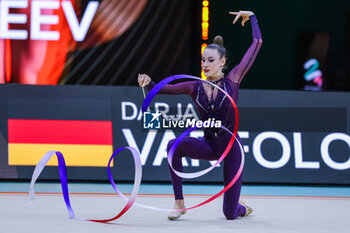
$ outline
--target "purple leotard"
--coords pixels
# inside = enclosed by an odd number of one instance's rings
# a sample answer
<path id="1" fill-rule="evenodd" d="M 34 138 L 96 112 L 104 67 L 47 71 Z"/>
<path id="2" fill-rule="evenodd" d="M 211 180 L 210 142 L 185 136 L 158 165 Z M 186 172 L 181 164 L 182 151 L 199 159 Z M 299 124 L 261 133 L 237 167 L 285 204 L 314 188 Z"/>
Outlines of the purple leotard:
<path id="1" fill-rule="evenodd" d="M 234 111 L 228 99 L 222 92 L 219 92 L 212 102 L 207 96 L 201 81 L 188 81 L 163 87 L 159 92 L 165 94 L 187 94 L 191 96 L 199 112 L 201 120 L 205 120 L 209 118 L 214 118 L 217 120 L 221 120 L 223 125 L 233 132 L 235 117 Z M 230 139 L 231 135 L 221 129 L 204 129 L 204 138 L 199 138 L 187 137 L 181 141 L 175 151 L 173 159 L 173 168 L 181 172 L 183 171 L 182 162 L 182 157 L 186 156 L 193 159 L 210 160 L 217 160 L 224 150 Z M 238 95 L 239 84 L 252 65 L 257 55 L 262 43 L 262 38 L 255 14 L 250 17 L 252 29 L 253 41 L 240 63 L 225 76 L 215 82 L 228 93 L 237 103 Z M 242 179 L 242 175 L 233 186 L 224 194 L 223 211 L 227 219 L 234 219 L 245 214 L 245 208 L 238 203 L 240 194 Z M 236 141 L 232 148 L 224 160 L 224 182 L 225 186 L 231 181 L 238 170 L 241 161 L 239 145 Z M 182 180 L 170 169 L 175 199 L 183 199 L 182 188 Z M 150 91 L 154 87 L 155 83 L 151 82 L 147 87 Z M 175 138 L 168 143 L 168 151 L 175 140 Z M 242 140 L 238 136 L 236 140 Z"/>

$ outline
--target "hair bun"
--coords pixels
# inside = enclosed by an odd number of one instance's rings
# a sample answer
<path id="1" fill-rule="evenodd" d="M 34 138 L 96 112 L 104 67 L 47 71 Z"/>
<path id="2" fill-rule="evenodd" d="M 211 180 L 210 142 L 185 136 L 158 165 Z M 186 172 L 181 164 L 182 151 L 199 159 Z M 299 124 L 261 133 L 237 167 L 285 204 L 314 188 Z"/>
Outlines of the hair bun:
<path id="1" fill-rule="evenodd" d="M 222 36 L 219 35 L 215 37 L 213 41 L 214 43 L 215 44 L 219 44 L 217 45 L 223 46 L 224 42 L 223 44 L 223 40 Z"/>

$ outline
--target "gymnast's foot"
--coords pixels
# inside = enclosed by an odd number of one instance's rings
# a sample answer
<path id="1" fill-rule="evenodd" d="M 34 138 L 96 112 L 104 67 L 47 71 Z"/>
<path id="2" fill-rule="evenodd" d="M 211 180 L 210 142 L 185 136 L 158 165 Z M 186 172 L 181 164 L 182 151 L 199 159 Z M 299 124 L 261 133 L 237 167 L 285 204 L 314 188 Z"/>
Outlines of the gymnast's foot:
<path id="1" fill-rule="evenodd" d="M 244 215 L 242 216 L 247 216 L 251 214 L 253 211 L 254 210 L 245 203 L 245 202 L 240 200 L 239 203 L 243 206 L 244 206 L 246 210 Z"/>
<path id="2" fill-rule="evenodd" d="M 182 211 L 174 211 L 169 214 L 168 217 L 169 220 L 175 220 L 179 218 L 180 218 L 181 215 L 186 213 L 186 210 Z M 183 209 L 185 208 L 184 204 L 184 200 L 182 199 L 178 200 L 175 200 L 174 210 L 175 209 Z"/>

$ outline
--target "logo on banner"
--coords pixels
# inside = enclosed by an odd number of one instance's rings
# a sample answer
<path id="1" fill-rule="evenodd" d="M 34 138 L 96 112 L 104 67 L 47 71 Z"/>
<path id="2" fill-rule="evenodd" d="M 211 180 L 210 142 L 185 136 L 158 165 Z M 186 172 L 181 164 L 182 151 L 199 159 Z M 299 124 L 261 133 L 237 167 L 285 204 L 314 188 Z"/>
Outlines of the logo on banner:
<path id="1" fill-rule="evenodd" d="M 143 125 L 144 129 L 160 129 L 161 125 L 161 118 L 162 114 L 157 110 L 156 112 L 144 112 L 144 123 Z"/>

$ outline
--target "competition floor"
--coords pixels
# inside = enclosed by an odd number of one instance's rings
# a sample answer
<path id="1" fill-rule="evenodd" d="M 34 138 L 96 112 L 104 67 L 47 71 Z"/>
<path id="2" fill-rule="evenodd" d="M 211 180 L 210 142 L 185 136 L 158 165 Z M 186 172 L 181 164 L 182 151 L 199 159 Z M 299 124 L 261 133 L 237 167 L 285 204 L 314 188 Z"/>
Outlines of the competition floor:
<path id="1" fill-rule="evenodd" d="M 86 233 L 99 232 L 107 233 L 112 232 L 136 232 L 169 233 L 198 232 L 202 233 L 217 232 L 269 233 L 286 232 L 297 233 L 308 232 L 325 232 L 329 233 L 342 232 L 350 232 L 350 187 L 301 187 L 279 186 L 242 186 L 242 199 L 255 210 L 252 215 L 232 221 L 225 220 L 221 210 L 222 204 L 222 197 L 202 207 L 188 211 L 179 221 L 168 221 L 166 212 L 159 212 L 134 206 L 122 217 L 109 224 L 105 224 L 69 219 L 58 183 L 38 183 L 35 187 L 37 194 L 35 203 L 30 204 L 28 195 L 29 183 L 20 183 L 0 182 L 0 233 L 7 233 L 31 232 L 40 233 L 56 233 L 61 232 L 68 233 L 82 232 Z M 114 217 L 124 206 L 125 202 L 114 194 L 110 184 L 80 184 L 74 183 L 69 185 L 71 196 L 71 203 L 77 217 L 100 219 Z M 143 184 L 137 202 L 164 208 L 173 208 L 172 190 L 170 185 L 158 185 Z M 220 190 L 223 186 L 215 185 L 184 185 L 185 201 L 187 207 L 191 206 L 203 201 Z M 131 193 L 131 185 L 124 184 L 117 186 L 125 193 Z"/>

